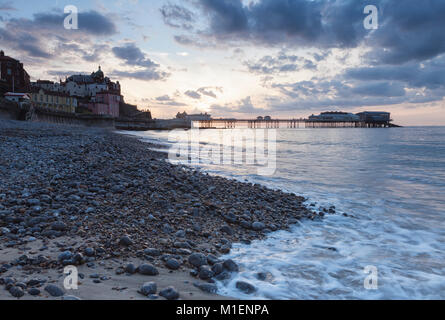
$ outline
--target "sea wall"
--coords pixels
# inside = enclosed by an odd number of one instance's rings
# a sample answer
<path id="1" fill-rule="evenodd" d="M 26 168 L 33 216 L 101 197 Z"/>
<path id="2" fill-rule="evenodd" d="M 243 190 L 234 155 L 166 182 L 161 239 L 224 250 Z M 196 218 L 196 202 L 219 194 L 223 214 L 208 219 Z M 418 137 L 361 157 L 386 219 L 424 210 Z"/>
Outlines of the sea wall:
<path id="1" fill-rule="evenodd" d="M 190 121 L 180 119 L 164 120 L 134 120 L 118 119 L 115 123 L 116 129 L 121 130 L 137 131 L 158 130 L 188 129 L 190 129 L 191 125 Z"/>
<path id="2" fill-rule="evenodd" d="M 114 129 L 115 125 L 115 121 L 114 118 L 106 116 L 90 115 L 88 114 L 82 115 L 63 113 L 49 112 L 51 111 L 36 110 L 36 112 L 34 113 L 32 121 L 37 122 L 43 122 L 60 124 L 75 125 L 79 125 L 91 127 L 97 127 Z"/>
<path id="3" fill-rule="evenodd" d="M 43 109 L 39 109 L 35 108 L 30 121 L 37 122 L 41 122 L 71 125 L 78 125 L 92 127 L 97 127 L 115 129 L 115 121 L 113 117 L 88 114 L 75 114 L 55 112 Z M 2 99 L 0 101 L 0 119 L 9 120 L 25 120 L 27 112 L 30 110 L 26 108 L 22 109 L 15 104 Z"/>

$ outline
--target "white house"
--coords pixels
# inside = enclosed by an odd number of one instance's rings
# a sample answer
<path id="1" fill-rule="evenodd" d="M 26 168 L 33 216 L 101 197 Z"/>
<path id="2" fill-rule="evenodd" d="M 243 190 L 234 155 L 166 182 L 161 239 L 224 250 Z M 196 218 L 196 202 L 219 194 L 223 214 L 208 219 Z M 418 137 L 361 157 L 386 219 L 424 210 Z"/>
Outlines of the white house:
<path id="1" fill-rule="evenodd" d="M 9 92 L 4 95 L 4 98 L 8 100 L 17 103 L 21 108 L 23 105 L 30 104 L 31 104 L 31 97 L 26 93 L 15 93 Z"/>

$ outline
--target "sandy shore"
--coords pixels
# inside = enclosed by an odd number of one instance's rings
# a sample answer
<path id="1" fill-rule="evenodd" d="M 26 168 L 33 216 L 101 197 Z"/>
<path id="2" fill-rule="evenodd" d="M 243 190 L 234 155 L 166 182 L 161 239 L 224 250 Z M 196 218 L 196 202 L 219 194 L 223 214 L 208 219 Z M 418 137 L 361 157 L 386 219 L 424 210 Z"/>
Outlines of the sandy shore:
<path id="1" fill-rule="evenodd" d="M 304 199 L 295 195 L 267 189 L 261 186 L 214 177 L 186 168 L 169 164 L 163 154 L 149 150 L 146 144 L 135 139 L 104 130 L 0 120 L 0 283 L 6 290 L 0 290 L 0 299 L 59 299 L 47 285 L 54 284 L 63 291 L 64 296 L 73 296 L 83 299 L 148 299 L 168 298 L 193 299 L 221 299 L 218 295 L 207 293 L 216 291 L 215 281 L 223 281 L 239 269 L 235 262 L 220 258 L 230 251 L 234 242 L 248 243 L 253 240 L 264 238 L 269 232 L 285 229 L 304 217 L 312 219 L 320 217 L 303 205 Z M 63 268 L 66 264 L 76 266 L 80 275 L 79 290 L 67 291 L 63 288 Z M 137 292 L 145 282 L 156 282 L 156 293 L 145 296 Z M 248 284 L 241 284 L 239 290 L 250 289 Z M 165 292 L 161 291 L 171 285 L 175 288 Z"/>

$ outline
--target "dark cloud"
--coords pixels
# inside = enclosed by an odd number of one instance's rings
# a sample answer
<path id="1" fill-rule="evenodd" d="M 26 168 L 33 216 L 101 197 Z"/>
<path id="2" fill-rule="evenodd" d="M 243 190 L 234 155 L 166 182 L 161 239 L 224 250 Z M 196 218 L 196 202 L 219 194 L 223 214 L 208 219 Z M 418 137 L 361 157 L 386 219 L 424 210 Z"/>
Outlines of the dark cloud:
<path id="1" fill-rule="evenodd" d="M 176 100 L 176 99 L 171 97 L 168 95 L 165 95 L 155 98 L 155 102 L 158 104 L 167 106 L 178 107 L 184 107 L 188 105 L 184 103 Z"/>
<path id="2" fill-rule="evenodd" d="M 187 96 L 193 99 L 199 100 L 204 96 L 210 97 L 216 99 L 217 95 L 214 91 L 222 92 L 223 91 L 221 87 L 202 87 L 196 90 L 189 90 L 184 93 Z"/>
<path id="3" fill-rule="evenodd" d="M 127 66 L 136 67 L 140 67 L 141 69 L 133 71 L 114 71 L 113 74 L 117 77 L 122 77 L 148 81 L 153 80 L 164 80 L 170 76 L 170 74 L 161 70 L 160 65 L 156 63 L 147 57 L 134 43 L 130 43 L 123 46 L 117 47 L 113 47 L 112 50 L 113 54 L 118 58 L 124 60 Z"/>
<path id="4" fill-rule="evenodd" d="M 272 74 L 278 74 L 297 71 L 306 69 L 315 70 L 316 66 L 313 61 L 303 57 L 295 55 L 289 55 L 284 52 L 281 52 L 275 57 L 269 55 L 264 57 L 257 61 L 245 61 L 244 64 L 248 69 L 251 73 L 271 75 Z"/>
<path id="5" fill-rule="evenodd" d="M 189 90 L 184 93 L 184 94 L 189 97 L 193 99 L 197 99 L 195 100 L 201 99 L 201 94 L 199 92 L 191 90 Z"/>
<path id="6" fill-rule="evenodd" d="M 121 47 L 113 47 L 112 50 L 115 56 L 126 61 L 127 64 L 133 66 L 139 66 L 149 68 L 156 68 L 160 66 L 155 63 L 150 59 L 146 57 L 144 53 L 133 43 L 131 43 Z"/>
<path id="7" fill-rule="evenodd" d="M 204 9 L 204 10 L 210 17 L 210 24 L 212 31 L 218 34 L 232 33 L 241 32 L 241 33 L 246 31 L 248 26 L 248 17 L 244 7 L 240 1 L 228 0 L 199 0 L 200 3 Z"/>
<path id="8" fill-rule="evenodd" d="M 60 55 L 58 48 L 65 43 L 83 45 L 94 44 L 93 39 L 100 36 L 112 35 L 116 33 L 116 28 L 111 19 L 95 11 L 79 12 L 79 30 L 65 30 L 63 23 L 66 16 L 63 12 L 38 13 L 34 15 L 32 19 L 20 18 L 21 19 L 13 18 L 5 20 L 4 28 L 0 28 L 0 39 L 2 43 L 13 49 L 21 52 L 30 57 L 39 58 L 52 58 L 55 50 Z"/>
<path id="9" fill-rule="evenodd" d="M 378 97 L 400 97 L 405 96 L 406 92 L 403 84 L 399 82 L 394 83 L 388 82 L 373 82 L 361 84 L 354 86 L 351 90 L 354 94 L 369 97 L 377 96 Z"/>
<path id="10" fill-rule="evenodd" d="M 162 16 L 165 24 L 172 27 L 176 28 L 180 28 L 188 30 L 193 29 L 194 17 L 193 12 L 184 7 L 177 5 L 169 4 L 163 6 L 160 10 Z"/>
<path id="11" fill-rule="evenodd" d="M 203 88 L 200 88 L 196 91 L 205 96 L 206 96 L 217 99 L 217 96 L 215 92 L 214 94 L 213 88 L 201 87 Z M 216 88 L 216 90 L 220 91 L 223 89 L 219 88 Z"/>
<path id="12" fill-rule="evenodd" d="M 99 36 L 107 36 L 112 35 L 116 33 L 116 27 L 114 23 L 107 17 L 103 15 L 96 11 L 91 11 L 87 12 L 79 12 L 78 19 L 78 31 L 89 34 Z M 33 23 L 42 26 L 48 26 L 63 29 L 64 24 L 63 24 L 67 14 L 61 13 L 39 13 L 34 15 L 34 19 Z"/>
<path id="13" fill-rule="evenodd" d="M 368 57 L 379 63 L 394 64 L 401 64 L 412 61 L 424 61 L 438 56 L 445 52 L 445 18 L 445 1 L 439 0 L 428 0 L 420 2 L 413 0 L 404 0 L 402 5 L 399 1 L 381 1 L 381 12 L 382 10 L 381 26 L 370 38 L 368 43 L 373 49 Z"/>
<path id="14" fill-rule="evenodd" d="M 199 46 L 205 40 L 213 45 L 246 43 L 267 46 L 306 46 L 320 49 L 335 48 L 352 48 L 364 45 L 371 49 L 367 58 L 374 63 L 385 64 L 401 64 L 412 61 L 424 61 L 438 56 L 445 52 L 445 0 L 426 0 L 421 3 L 417 0 L 404 0 L 402 5 L 401 1 L 387 0 L 310 0 L 259 0 L 246 4 L 240 0 L 197 0 L 195 8 L 203 12 L 202 25 L 206 26 L 193 34 L 179 35 L 174 39 L 181 44 Z M 379 8 L 379 29 L 371 31 L 365 29 L 363 23 L 365 16 L 364 7 L 371 4 Z"/>

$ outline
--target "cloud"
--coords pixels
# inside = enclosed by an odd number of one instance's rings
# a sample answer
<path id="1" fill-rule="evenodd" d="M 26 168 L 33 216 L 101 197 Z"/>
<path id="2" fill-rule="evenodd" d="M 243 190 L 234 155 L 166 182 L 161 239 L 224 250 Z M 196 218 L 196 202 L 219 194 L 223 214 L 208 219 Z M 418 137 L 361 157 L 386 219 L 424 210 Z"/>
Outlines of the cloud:
<path id="1" fill-rule="evenodd" d="M 114 34 L 117 32 L 116 27 L 112 20 L 109 18 L 96 11 L 89 11 L 87 12 L 79 12 L 78 19 L 78 31 L 88 34 L 99 36 L 109 36 Z M 64 24 L 64 20 L 67 15 L 63 13 L 39 13 L 34 15 L 34 24 L 37 24 L 41 26 L 45 26 L 58 28 L 62 29 Z"/>
<path id="2" fill-rule="evenodd" d="M 184 93 L 184 94 L 190 98 L 194 99 L 199 100 L 204 96 L 210 97 L 216 99 L 217 97 L 216 93 L 214 91 L 222 92 L 224 90 L 220 87 L 202 87 L 196 90 L 189 90 Z"/>
<path id="3" fill-rule="evenodd" d="M 215 104 L 210 107 L 211 113 L 217 116 L 225 117 L 239 114 L 250 115 L 259 115 L 270 112 L 271 110 L 260 108 L 255 107 L 253 104 L 250 96 L 249 96 L 234 104 L 229 104 L 221 105 Z"/>
<path id="4" fill-rule="evenodd" d="M 139 66 L 149 68 L 155 68 L 160 66 L 151 60 L 145 56 L 145 55 L 133 42 L 124 46 L 118 47 L 112 47 L 112 51 L 116 57 L 125 60 L 128 65 L 135 66 Z"/>
<path id="5" fill-rule="evenodd" d="M 0 11 L 15 11 L 17 10 L 13 5 L 12 1 L 3 1 L 1 2 L 0 3 Z"/>
<path id="6" fill-rule="evenodd" d="M 257 61 L 245 61 L 244 64 L 248 69 L 251 73 L 267 75 L 274 74 L 278 74 L 298 71 L 299 70 L 314 70 L 317 68 L 313 61 L 303 57 L 295 55 L 289 55 L 282 51 L 275 57 L 271 56 L 265 56 Z"/>
<path id="7" fill-rule="evenodd" d="M 163 6 L 160 10 L 162 16 L 165 24 L 171 27 L 177 28 L 181 28 L 187 30 L 193 29 L 194 16 L 193 12 L 184 7 L 177 5 L 169 4 Z"/>
<path id="8" fill-rule="evenodd" d="M 164 95 L 156 98 L 155 97 L 155 102 L 158 104 L 167 106 L 178 107 L 185 107 L 188 105 L 184 103 L 176 100 L 168 95 Z"/>
<path id="9" fill-rule="evenodd" d="M 189 90 L 184 93 L 184 94 L 189 97 L 193 99 L 201 99 L 201 94 L 196 91 L 190 90 Z"/>
<path id="10" fill-rule="evenodd" d="M 170 76 L 170 74 L 161 70 L 160 65 L 149 59 L 134 43 L 130 43 L 123 46 L 117 47 L 113 47 L 112 50 L 113 54 L 118 58 L 124 60 L 127 66 L 135 67 L 139 67 L 139 69 L 131 71 L 114 71 L 113 74 L 118 77 L 122 77 L 135 79 L 148 81 L 155 80 L 164 80 Z"/>
<path id="11" fill-rule="evenodd" d="M 66 30 L 63 25 L 65 15 L 61 12 L 40 13 L 34 14 L 33 19 L 19 18 L 12 18 L 5 21 L 3 28 L 0 28 L 0 39 L 1 43 L 30 57 L 48 59 L 61 52 L 56 50 L 66 43 L 75 44 L 79 46 L 85 46 L 89 44 L 94 45 L 94 38 L 108 35 L 112 35 L 116 33 L 116 27 L 110 18 L 106 17 L 95 11 L 79 12 L 79 30 Z"/>
<path id="12" fill-rule="evenodd" d="M 258 0 L 248 3 L 241 0 L 195 0 L 194 9 L 201 11 L 199 23 L 201 30 L 185 35 L 176 35 L 174 40 L 184 45 L 200 46 L 203 42 L 211 46 L 250 44 L 265 46 L 309 47 L 318 49 L 339 48 L 347 49 L 364 46 L 370 49 L 367 58 L 374 63 L 383 64 L 401 64 L 412 61 L 424 61 L 438 56 L 445 52 L 445 2 L 441 0 L 428 0 L 420 6 L 418 0 L 405 0 L 402 5 L 396 0 L 375 0 L 371 2 L 364 0 Z M 366 16 L 363 12 L 365 6 L 370 4 L 377 5 L 379 12 L 379 29 L 371 31 L 364 28 L 363 23 Z"/>

